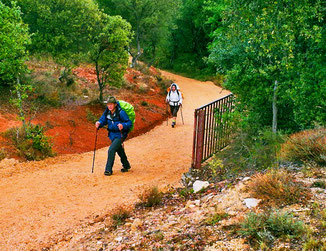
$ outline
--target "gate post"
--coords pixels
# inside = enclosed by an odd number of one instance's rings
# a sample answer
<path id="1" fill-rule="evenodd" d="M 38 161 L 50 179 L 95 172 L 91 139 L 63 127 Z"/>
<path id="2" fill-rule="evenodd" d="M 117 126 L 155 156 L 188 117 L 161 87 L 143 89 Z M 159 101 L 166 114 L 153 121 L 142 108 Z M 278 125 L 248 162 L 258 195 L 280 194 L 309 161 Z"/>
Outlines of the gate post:
<path id="1" fill-rule="evenodd" d="M 204 140 L 205 119 L 205 111 L 203 110 L 199 110 L 198 113 L 198 126 L 196 142 L 196 153 L 194 167 L 196 169 L 200 169 L 203 156 Z"/>

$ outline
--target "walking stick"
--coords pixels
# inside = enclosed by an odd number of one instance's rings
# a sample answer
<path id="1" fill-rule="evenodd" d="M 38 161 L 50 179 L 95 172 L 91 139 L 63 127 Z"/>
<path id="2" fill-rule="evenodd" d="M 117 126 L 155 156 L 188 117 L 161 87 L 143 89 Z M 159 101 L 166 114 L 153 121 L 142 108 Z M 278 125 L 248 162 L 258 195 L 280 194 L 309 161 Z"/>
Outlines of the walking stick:
<path id="1" fill-rule="evenodd" d="M 182 105 L 181 108 L 181 115 L 183 124 L 184 126 L 184 120 L 182 110 Z"/>
<path id="2" fill-rule="evenodd" d="M 94 153 L 93 157 L 92 170 L 92 174 L 94 170 L 95 155 L 96 149 L 97 138 L 98 132 L 98 128 L 96 128 L 96 135 L 95 140 Z"/>
<path id="3" fill-rule="evenodd" d="M 169 111 L 168 113 L 168 102 L 166 105 L 166 112 L 168 115 L 167 114 L 167 119 L 166 122 L 168 126 Z"/>

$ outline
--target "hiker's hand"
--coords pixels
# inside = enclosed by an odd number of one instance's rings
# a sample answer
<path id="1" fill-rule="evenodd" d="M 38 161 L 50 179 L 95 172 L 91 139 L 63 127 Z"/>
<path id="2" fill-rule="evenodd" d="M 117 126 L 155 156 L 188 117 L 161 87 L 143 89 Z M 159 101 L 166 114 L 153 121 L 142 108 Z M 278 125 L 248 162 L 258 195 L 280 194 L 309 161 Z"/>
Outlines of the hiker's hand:
<path id="1" fill-rule="evenodd" d="M 98 120 L 95 124 L 95 126 L 98 130 L 100 126 L 100 122 Z"/>
<path id="2" fill-rule="evenodd" d="M 121 124 L 119 124 L 117 125 L 120 131 L 123 129 L 123 125 Z"/>
<path id="3" fill-rule="evenodd" d="M 179 106 L 182 107 L 182 104 L 180 102 Z"/>

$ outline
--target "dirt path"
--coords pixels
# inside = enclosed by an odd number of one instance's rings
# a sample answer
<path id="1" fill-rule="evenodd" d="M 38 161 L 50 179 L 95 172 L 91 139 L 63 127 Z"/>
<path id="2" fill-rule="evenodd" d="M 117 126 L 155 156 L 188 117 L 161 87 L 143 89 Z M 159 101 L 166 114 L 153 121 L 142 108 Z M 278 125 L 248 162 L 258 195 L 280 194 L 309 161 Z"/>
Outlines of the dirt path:
<path id="1" fill-rule="evenodd" d="M 63 233 L 98 215 L 104 215 L 122 203 L 131 204 L 135 202 L 140 191 L 145 187 L 156 185 L 163 187 L 169 184 L 174 185 L 178 184 L 182 173 L 189 169 L 191 162 L 193 127 L 193 113 L 195 108 L 228 94 L 209 82 L 201 82 L 164 72 L 164 75 L 177 82 L 185 95 L 183 113 L 185 125 L 182 125 L 181 117 L 178 117 L 176 128 L 172 128 L 164 123 L 147 133 L 125 142 L 125 146 L 132 168 L 128 173 L 120 173 L 121 164 L 117 156 L 113 170 L 115 175 L 108 177 L 103 175 L 107 154 L 107 148 L 98 150 L 96 156 L 95 171 L 91 175 L 92 152 L 76 155 L 68 155 L 54 158 L 39 162 L 32 162 L 8 166 L 0 169 L 0 250 L 21 250 L 40 249 L 52 240 L 56 240 Z"/>

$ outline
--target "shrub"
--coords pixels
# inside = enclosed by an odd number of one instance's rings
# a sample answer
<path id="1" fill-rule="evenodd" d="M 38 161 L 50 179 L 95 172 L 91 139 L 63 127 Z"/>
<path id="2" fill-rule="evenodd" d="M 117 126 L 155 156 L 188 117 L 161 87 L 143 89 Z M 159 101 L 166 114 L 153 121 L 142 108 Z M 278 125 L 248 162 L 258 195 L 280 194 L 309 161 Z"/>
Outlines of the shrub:
<path id="1" fill-rule="evenodd" d="M 291 238 L 298 238 L 304 234 L 305 230 L 304 223 L 295 219 L 290 213 L 286 212 L 281 212 L 276 210 L 272 210 L 267 212 L 262 213 L 258 213 L 250 212 L 241 224 L 241 227 L 238 233 L 246 237 L 254 243 L 263 242 L 268 243 L 272 243 L 275 239 L 287 236 Z"/>
<path id="2" fill-rule="evenodd" d="M 141 195 L 140 193 L 139 199 L 142 201 L 137 205 L 147 207 L 151 207 L 158 206 L 161 202 L 163 197 L 163 193 L 159 191 L 157 187 L 153 187 L 149 189 L 146 189 Z"/>
<path id="3" fill-rule="evenodd" d="M 316 187 L 326 189 L 326 185 L 324 181 L 320 180 L 316 180 L 318 181 L 313 182 L 312 187 Z"/>
<path id="4" fill-rule="evenodd" d="M 128 219 L 131 215 L 130 211 L 123 206 L 120 206 L 119 208 L 118 206 L 112 214 L 111 217 L 112 223 L 112 227 L 117 227 L 124 224 L 127 218 Z"/>
<path id="5" fill-rule="evenodd" d="M 308 130 L 297 133 L 290 136 L 288 140 L 283 144 L 282 148 L 281 155 L 284 160 L 292 161 L 313 162 L 319 165 L 326 166 L 326 128 L 317 128 L 319 129 Z"/>
<path id="6" fill-rule="evenodd" d="M 298 203 L 306 203 L 310 195 L 307 189 L 303 185 L 302 183 L 295 181 L 294 177 L 289 173 L 285 171 L 271 170 L 264 174 L 257 174 L 247 186 L 247 191 L 251 193 L 251 195 L 257 198 L 261 199 L 268 204 L 274 204 L 278 206 L 282 206 L 287 205 Z"/>
<path id="7" fill-rule="evenodd" d="M 5 159 L 7 154 L 5 149 L 3 148 L 1 148 L 0 151 L 0 161 L 4 159 L 4 157 Z"/>
<path id="8" fill-rule="evenodd" d="M 270 128 L 266 128 L 258 133 L 259 134 L 253 132 L 248 129 L 243 129 L 236 133 L 234 139 L 226 149 L 217 154 L 217 157 L 223 160 L 223 164 L 227 171 L 226 176 L 236 176 L 242 172 L 253 172 L 257 170 L 264 170 L 268 168 L 277 164 L 278 154 L 281 144 L 283 140 L 283 136 L 279 134 L 273 134 Z"/>
<path id="9" fill-rule="evenodd" d="M 10 138 L 18 151 L 19 155 L 29 160 L 41 160 L 47 157 L 55 156 L 52 150 L 52 144 L 47 136 L 45 136 L 43 127 L 39 125 L 28 124 L 26 127 L 14 128 L 11 129 L 6 132 L 6 136 Z"/>

